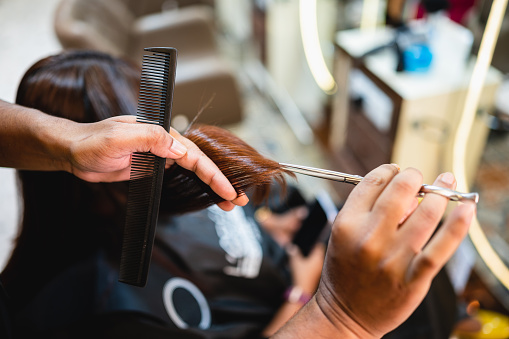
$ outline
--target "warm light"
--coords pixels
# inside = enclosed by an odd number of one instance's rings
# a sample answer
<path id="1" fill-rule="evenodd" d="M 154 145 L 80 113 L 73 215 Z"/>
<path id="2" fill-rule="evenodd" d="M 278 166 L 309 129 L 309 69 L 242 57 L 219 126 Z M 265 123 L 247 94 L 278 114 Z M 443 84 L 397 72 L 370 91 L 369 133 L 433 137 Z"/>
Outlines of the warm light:
<path id="1" fill-rule="evenodd" d="M 328 94 L 332 94 L 336 92 L 337 86 L 332 76 L 327 67 L 320 44 L 317 23 L 317 15 L 316 0 L 300 0 L 299 10 L 301 37 L 307 62 L 314 79 L 321 89 Z"/>
<path id="2" fill-rule="evenodd" d="M 453 168 L 457 181 L 457 190 L 466 192 L 468 189 L 465 163 L 466 155 L 466 147 L 468 139 L 475 117 L 485 79 L 490 66 L 494 50 L 507 5 L 507 0 L 494 0 L 490 12 L 481 43 L 477 59 L 467 93 L 462 115 L 456 133 L 453 146 Z M 476 218 L 469 229 L 469 235 L 473 244 L 478 252 L 480 256 L 487 266 L 502 284 L 509 289 L 509 270 L 490 244 L 486 236 L 482 230 Z"/>
<path id="3" fill-rule="evenodd" d="M 376 27 L 378 22 L 379 0 L 364 0 L 363 3 L 362 13 L 360 25 L 360 30 L 374 30 Z"/>

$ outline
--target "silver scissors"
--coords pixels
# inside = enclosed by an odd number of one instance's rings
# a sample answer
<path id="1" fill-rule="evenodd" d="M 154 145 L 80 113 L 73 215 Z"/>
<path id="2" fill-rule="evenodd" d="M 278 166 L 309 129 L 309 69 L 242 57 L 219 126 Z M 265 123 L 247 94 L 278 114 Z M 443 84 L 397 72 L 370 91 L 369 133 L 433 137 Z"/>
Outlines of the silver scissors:
<path id="1" fill-rule="evenodd" d="M 292 171 L 292 172 L 325 179 L 348 183 L 355 185 L 359 183 L 363 178 L 362 176 L 354 175 L 328 170 L 305 166 L 282 163 L 280 163 L 281 167 L 286 170 Z M 479 194 L 475 192 L 469 193 L 463 193 L 448 189 L 436 186 L 423 184 L 417 196 L 422 197 L 427 193 L 433 193 L 441 195 L 452 201 L 462 201 L 469 200 L 478 203 L 479 198 Z"/>

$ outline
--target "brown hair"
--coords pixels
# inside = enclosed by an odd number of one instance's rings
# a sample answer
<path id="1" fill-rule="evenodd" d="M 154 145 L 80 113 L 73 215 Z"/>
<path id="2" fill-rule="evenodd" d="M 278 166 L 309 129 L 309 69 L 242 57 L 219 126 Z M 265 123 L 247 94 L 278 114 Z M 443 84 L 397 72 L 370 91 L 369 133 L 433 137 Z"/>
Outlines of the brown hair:
<path id="1" fill-rule="evenodd" d="M 198 146 L 219 168 L 229 180 L 238 193 L 251 193 L 251 203 L 260 204 L 269 196 L 271 186 L 274 182 L 284 188 L 286 184 L 284 174 L 294 177 L 293 173 L 282 169 L 279 163 L 262 156 L 258 151 L 230 132 L 220 127 L 208 125 L 198 125 L 189 129 L 184 135 Z M 173 166 L 166 172 L 161 203 L 161 210 L 173 213 L 181 213 L 204 208 L 223 200 L 218 196 L 192 172 L 178 166 Z"/>

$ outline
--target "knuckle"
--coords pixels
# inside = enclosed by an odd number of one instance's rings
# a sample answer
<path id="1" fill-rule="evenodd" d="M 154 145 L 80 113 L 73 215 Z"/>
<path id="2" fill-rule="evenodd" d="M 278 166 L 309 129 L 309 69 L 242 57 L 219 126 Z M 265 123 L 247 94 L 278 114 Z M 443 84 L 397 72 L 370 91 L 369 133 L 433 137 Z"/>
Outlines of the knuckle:
<path id="1" fill-rule="evenodd" d="M 395 180 L 393 184 L 396 188 L 399 191 L 407 193 L 416 193 L 417 189 L 416 187 L 411 181 L 407 180 Z"/>
<path id="2" fill-rule="evenodd" d="M 148 125 L 148 134 L 151 139 L 155 142 L 161 142 L 165 140 L 167 136 L 164 130 L 161 126 L 152 125 Z"/>
<path id="3" fill-rule="evenodd" d="M 382 177 L 372 174 L 370 175 L 366 175 L 368 176 L 364 177 L 364 181 L 369 184 L 375 186 L 382 186 L 386 184 L 387 180 Z"/>
<path id="4" fill-rule="evenodd" d="M 193 163 L 192 167 L 192 171 L 196 173 L 200 168 L 201 167 L 201 163 L 206 160 L 206 155 L 201 151 L 200 150 L 196 150 L 196 159 Z"/>
<path id="5" fill-rule="evenodd" d="M 107 128 L 107 131 L 106 136 L 110 138 L 115 138 L 122 134 L 123 130 L 123 126 L 120 124 L 109 124 Z"/>
<path id="6" fill-rule="evenodd" d="M 420 258 L 419 260 L 418 267 L 418 271 L 436 271 L 439 269 L 438 265 L 432 258 L 428 256 L 423 254 Z"/>
<path id="7" fill-rule="evenodd" d="M 421 220 L 424 224 L 437 224 L 439 220 L 439 218 L 437 214 L 439 210 L 435 207 L 437 206 L 432 207 L 428 205 L 420 204 L 422 205 L 418 207 L 421 209 L 421 213 L 419 213 L 419 216 Z"/>
<path id="8" fill-rule="evenodd" d="M 359 260 L 362 262 L 370 262 L 374 259 L 372 258 L 377 258 L 378 255 L 375 249 L 371 244 L 367 243 L 363 243 L 358 245 L 356 251 Z"/>
<path id="9" fill-rule="evenodd" d="M 361 263 L 366 263 L 379 262 L 380 256 L 381 255 L 380 250 L 379 241 L 372 236 L 367 236 L 357 245 L 354 252 L 356 256 Z"/>
<path id="10" fill-rule="evenodd" d="M 400 275 L 397 263 L 394 262 L 394 260 L 388 260 L 390 259 L 381 261 L 380 262 L 377 268 L 380 275 L 385 277 L 389 277 L 392 281 L 392 283 L 397 285 L 399 286 L 401 282 L 398 279 Z"/>
<path id="11" fill-rule="evenodd" d="M 449 234 L 451 239 L 455 239 L 460 240 L 465 236 L 465 230 L 460 227 L 447 227 L 447 231 Z M 465 218 L 464 222 L 467 223 L 467 221 Z"/>
<path id="12" fill-rule="evenodd" d="M 339 212 L 334 222 L 332 230 L 332 235 L 334 239 L 344 239 L 351 236 L 351 232 L 349 230 L 353 227 L 355 227 L 355 219 L 349 216 L 349 214 L 344 212 L 346 210 L 342 209 Z"/>
<path id="13" fill-rule="evenodd" d="M 218 174 L 217 172 L 213 172 L 211 176 L 207 178 L 203 178 L 203 180 L 206 184 L 210 186 L 214 181 Z"/>
<path id="14" fill-rule="evenodd" d="M 108 147 L 113 144 L 118 140 L 122 138 L 124 134 L 123 127 L 118 124 L 110 124 L 110 126 L 108 126 L 107 132 L 102 134 L 103 138 L 102 142 L 105 147 Z"/>
<path id="15" fill-rule="evenodd" d="M 364 177 L 363 181 L 371 185 L 376 186 L 384 186 L 399 172 L 397 168 L 393 165 L 388 164 L 384 164 L 370 172 Z"/>

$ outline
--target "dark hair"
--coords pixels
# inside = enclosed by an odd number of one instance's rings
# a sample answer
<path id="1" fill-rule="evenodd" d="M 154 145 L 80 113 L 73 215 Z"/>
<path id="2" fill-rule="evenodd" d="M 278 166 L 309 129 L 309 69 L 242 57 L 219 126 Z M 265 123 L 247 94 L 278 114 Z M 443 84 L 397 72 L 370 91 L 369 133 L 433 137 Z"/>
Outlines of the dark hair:
<path id="1" fill-rule="evenodd" d="M 16 103 L 43 111 L 48 114 L 69 119 L 74 121 L 87 123 L 99 121 L 110 117 L 119 115 L 136 114 L 137 94 L 139 86 L 140 68 L 134 64 L 122 59 L 113 57 L 100 52 L 92 51 L 76 51 L 67 51 L 60 54 L 45 58 L 37 62 L 26 72 L 19 85 L 16 99 Z"/>
<path id="2" fill-rule="evenodd" d="M 10 281 L 25 282 L 28 286 L 15 286 L 22 301 L 36 291 L 32 277 L 36 277 L 38 282 L 44 282 L 77 260 L 84 259 L 99 249 L 106 250 L 109 258 L 117 261 L 120 251 L 121 232 L 123 228 L 125 204 L 127 196 L 127 183 L 88 183 L 66 172 L 18 171 L 24 203 L 21 232 L 11 258 L 2 274 L 2 278 L 7 286 Z M 49 114 L 85 123 L 94 122 L 117 115 L 135 114 L 140 74 L 140 68 L 126 61 L 96 51 L 68 51 L 40 60 L 27 71 L 20 83 L 16 100 L 17 104 L 37 109 Z M 222 128 L 211 126 L 192 127 L 184 135 L 194 142 L 217 164 L 239 193 L 245 193 L 254 188 L 253 197 L 258 202 L 267 196 L 271 181 L 275 180 L 285 186 L 284 172 L 278 163 L 264 157 L 233 134 Z M 179 213 L 202 209 L 222 200 L 192 172 L 175 165 L 166 171 L 160 212 Z"/>

